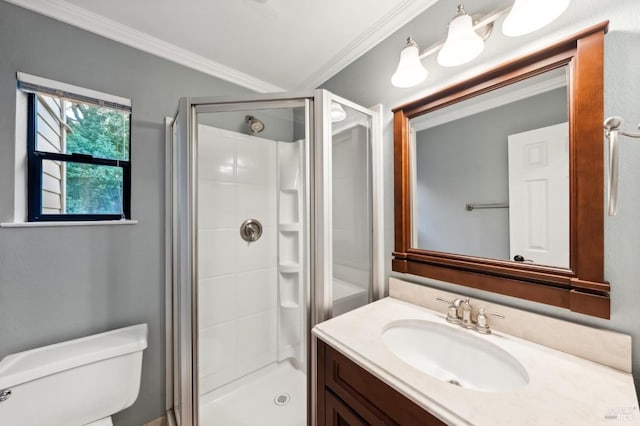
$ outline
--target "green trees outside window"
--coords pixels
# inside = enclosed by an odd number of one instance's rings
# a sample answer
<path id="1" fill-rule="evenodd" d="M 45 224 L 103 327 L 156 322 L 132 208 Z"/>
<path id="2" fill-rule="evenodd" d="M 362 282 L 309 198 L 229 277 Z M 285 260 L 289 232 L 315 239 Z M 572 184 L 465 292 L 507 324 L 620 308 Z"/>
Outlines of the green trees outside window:
<path id="1" fill-rule="evenodd" d="M 84 104 L 72 103 L 66 108 L 67 120 L 70 130 L 67 134 L 66 143 L 66 152 L 90 155 L 97 158 L 129 161 L 130 119 L 129 114 L 105 108 Z M 68 162 L 66 168 L 66 213 L 73 214 L 113 214 L 122 212 L 123 186 L 123 176 L 122 169 L 118 167 L 100 166 L 80 163 Z"/>

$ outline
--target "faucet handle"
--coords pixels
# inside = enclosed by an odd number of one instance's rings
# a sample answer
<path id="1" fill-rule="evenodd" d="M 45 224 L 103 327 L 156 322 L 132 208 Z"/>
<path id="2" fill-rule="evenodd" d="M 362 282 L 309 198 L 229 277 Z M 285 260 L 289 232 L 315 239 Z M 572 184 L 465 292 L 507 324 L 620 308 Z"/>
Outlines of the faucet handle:
<path id="1" fill-rule="evenodd" d="M 487 315 L 492 315 L 504 319 L 505 317 L 503 314 L 495 312 L 486 312 L 485 308 L 480 308 L 477 316 L 476 323 L 477 331 L 483 334 L 490 334 L 491 330 L 488 324 Z"/>
<path id="2" fill-rule="evenodd" d="M 455 298 L 457 299 L 450 301 L 436 296 L 436 300 L 447 303 L 449 304 L 447 312 L 446 320 L 451 323 L 460 325 L 461 321 L 458 315 L 458 308 L 460 304 L 461 300 L 460 298 Z"/>
<path id="3" fill-rule="evenodd" d="M 471 318 L 472 308 L 469 297 L 466 297 L 461 301 L 460 306 L 462 318 L 461 323 L 462 327 L 470 329 L 475 329 L 476 327 Z"/>

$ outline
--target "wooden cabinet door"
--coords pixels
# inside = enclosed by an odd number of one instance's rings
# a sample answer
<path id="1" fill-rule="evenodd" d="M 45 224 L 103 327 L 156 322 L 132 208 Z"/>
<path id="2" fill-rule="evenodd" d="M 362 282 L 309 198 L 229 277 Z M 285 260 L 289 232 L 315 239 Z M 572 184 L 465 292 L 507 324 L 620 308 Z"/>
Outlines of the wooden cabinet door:
<path id="1" fill-rule="evenodd" d="M 325 394 L 325 416 L 326 426 L 367 426 L 368 424 L 363 420 L 340 400 L 334 396 L 331 392 L 327 391 Z"/>
<path id="2" fill-rule="evenodd" d="M 393 425 L 410 426 L 444 426 L 444 423 L 391 387 L 324 342 L 318 339 L 317 354 L 318 381 L 317 386 L 317 403 L 318 425 L 360 425 L 383 426 Z"/>

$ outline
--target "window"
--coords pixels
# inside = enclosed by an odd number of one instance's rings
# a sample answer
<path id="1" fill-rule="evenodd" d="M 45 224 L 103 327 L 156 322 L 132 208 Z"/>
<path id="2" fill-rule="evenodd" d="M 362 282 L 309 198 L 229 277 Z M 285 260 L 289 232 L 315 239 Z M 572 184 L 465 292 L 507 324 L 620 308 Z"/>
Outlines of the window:
<path id="1" fill-rule="evenodd" d="M 128 100 L 24 74 L 18 73 L 19 88 L 28 98 L 27 141 L 27 211 L 28 221 L 78 221 L 130 219 L 131 170 L 130 147 L 131 104 Z"/>

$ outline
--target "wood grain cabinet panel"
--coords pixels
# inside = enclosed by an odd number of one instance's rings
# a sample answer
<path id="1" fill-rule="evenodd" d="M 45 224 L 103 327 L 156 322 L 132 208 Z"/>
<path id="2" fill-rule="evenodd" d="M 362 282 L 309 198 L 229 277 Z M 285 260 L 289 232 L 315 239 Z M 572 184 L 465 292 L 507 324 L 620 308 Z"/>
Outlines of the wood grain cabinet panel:
<path id="1" fill-rule="evenodd" d="M 375 377 L 342 354 L 322 341 L 318 339 L 317 354 L 318 384 L 317 391 L 317 414 L 318 426 L 328 425 L 405 425 L 409 426 L 418 425 L 428 426 L 445 424 L 425 410 L 379 379 Z"/>
<path id="2" fill-rule="evenodd" d="M 336 426 L 366 426 L 368 423 L 361 418 L 352 410 L 336 397 L 328 390 L 325 395 L 326 407 L 325 409 L 326 413 L 327 425 Z"/>

